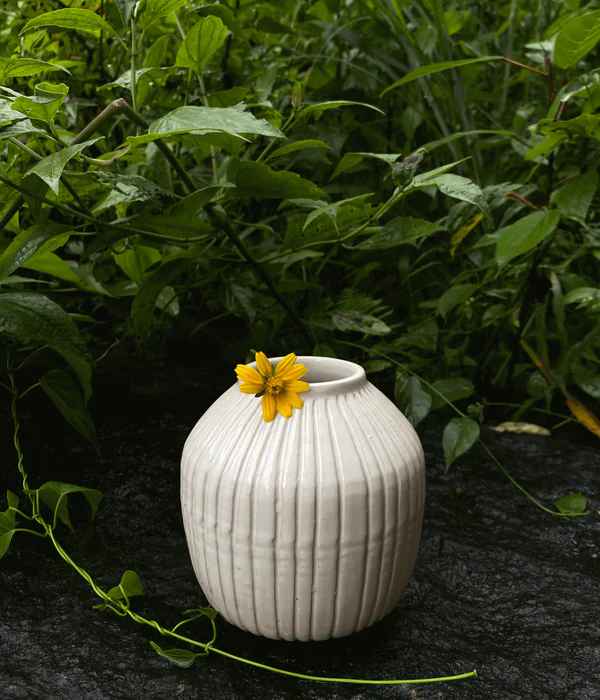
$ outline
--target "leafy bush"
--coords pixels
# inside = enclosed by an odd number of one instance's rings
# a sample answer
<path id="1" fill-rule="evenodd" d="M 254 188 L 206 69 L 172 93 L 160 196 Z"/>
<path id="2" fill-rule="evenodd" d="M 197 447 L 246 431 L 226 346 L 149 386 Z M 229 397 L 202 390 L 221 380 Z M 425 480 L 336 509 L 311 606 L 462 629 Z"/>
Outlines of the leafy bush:
<path id="1" fill-rule="evenodd" d="M 592 403 L 600 397 L 597 184 L 599 82 L 593 52 L 600 33 L 600 12 L 574 3 L 542 3 L 537 14 L 516 0 L 492 6 L 380 0 L 257 3 L 240 0 L 206 3 L 150 0 L 29 4 L 8 0 L 0 37 L 0 330 L 9 371 L 36 351 L 44 372 L 38 383 L 65 417 L 85 438 L 94 439 L 93 421 L 87 411 L 93 365 L 84 337 L 96 356 L 116 339 L 135 338 L 143 344 L 170 326 L 184 335 L 227 315 L 245 329 L 247 347 L 355 357 L 384 382 L 393 380 L 397 401 L 416 425 L 433 410 L 448 411 L 448 400 L 464 407 L 463 419 L 447 428 L 449 463 L 473 443 L 490 404 L 513 403 L 517 414 L 558 410 L 564 402 L 585 426 L 600 434 Z"/>

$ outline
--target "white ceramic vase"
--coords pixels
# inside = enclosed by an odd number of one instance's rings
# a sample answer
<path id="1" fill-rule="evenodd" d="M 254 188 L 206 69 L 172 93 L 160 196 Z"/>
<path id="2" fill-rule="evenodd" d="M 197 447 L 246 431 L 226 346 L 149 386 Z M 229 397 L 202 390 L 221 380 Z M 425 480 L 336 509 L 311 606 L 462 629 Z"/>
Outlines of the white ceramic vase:
<path id="1" fill-rule="evenodd" d="M 309 391 L 302 394 L 304 406 L 287 419 L 279 415 L 269 424 L 262 420 L 260 399 L 240 392 L 238 382 L 220 396 L 202 416 L 186 440 L 181 463 L 181 504 L 188 547 L 196 576 L 210 604 L 230 623 L 260 636 L 289 640 L 320 640 L 348 635 L 373 624 L 395 608 L 415 565 L 423 517 L 425 476 L 423 448 L 413 428 L 395 405 L 367 380 L 362 366 L 334 358 L 305 356 L 297 360 L 308 368 Z"/>

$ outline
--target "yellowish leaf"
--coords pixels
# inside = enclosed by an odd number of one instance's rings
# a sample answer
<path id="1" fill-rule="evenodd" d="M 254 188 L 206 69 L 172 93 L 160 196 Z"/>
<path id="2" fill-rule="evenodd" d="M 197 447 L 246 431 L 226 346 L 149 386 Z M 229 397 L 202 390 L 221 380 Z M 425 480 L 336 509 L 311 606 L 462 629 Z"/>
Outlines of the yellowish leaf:
<path id="1" fill-rule="evenodd" d="M 577 400 L 573 399 L 567 399 L 566 403 L 572 413 L 581 424 L 598 437 L 600 437 L 600 420 L 585 406 Z"/>
<path id="2" fill-rule="evenodd" d="M 483 213 L 478 213 L 468 222 L 459 228 L 453 235 L 451 239 L 451 247 L 450 252 L 452 257 L 454 257 L 456 250 L 460 244 L 466 237 L 481 221 L 483 217 Z"/>

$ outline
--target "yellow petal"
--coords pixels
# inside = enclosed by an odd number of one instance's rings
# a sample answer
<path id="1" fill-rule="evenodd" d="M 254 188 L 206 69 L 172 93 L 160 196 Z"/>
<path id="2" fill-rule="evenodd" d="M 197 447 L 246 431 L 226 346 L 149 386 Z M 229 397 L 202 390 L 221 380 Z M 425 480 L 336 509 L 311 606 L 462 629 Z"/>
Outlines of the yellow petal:
<path id="1" fill-rule="evenodd" d="M 236 374 L 242 381 L 254 383 L 263 383 L 263 379 L 259 373 L 256 369 L 247 365 L 238 364 L 235 369 Z"/>
<path id="2" fill-rule="evenodd" d="M 263 418 L 265 422 L 269 422 L 273 420 L 275 416 L 277 411 L 277 407 L 275 399 L 273 395 L 269 394 L 265 394 L 262 398 L 262 412 Z"/>
<path id="3" fill-rule="evenodd" d="M 298 379 L 307 373 L 307 369 L 304 365 L 296 364 L 291 367 L 285 370 L 278 375 L 282 380 L 287 381 L 292 381 Z"/>
<path id="4" fill-rule="evenodd" d="M 275 370 L 275 376 L 281 376 L 289 369 L 293 366 L 296 360 L 296 356 L 294 353 L 290 353 L 281 360 L 278 363 Z"/>
<path id="5" fill-rule="evenodd" d="M 271 363 L 263 352 L 257 352 L 255 357 L 258 370 L 264 377 L 271 377 L 273 372 Z"/>
<path id="6" fill-rule="evenodd" d="M 297 380 L 289 382 L 286 381 L 285 386 L 285 390 L 291 392 L 300 393 L 308 391 L 310 388 L 310 384 L 304 381 Z"/>
<path id="7" fill-rule="evenodd" d="M 303 399 L 297 395 L 299 394 L 287 390 L 286 395 L 289 399 L 290 402 L 293 407 L 299 409 L 303 407 L 304 403 Z"/>
<path id="8" fill-rule="evenodd" d="M 276 401 L 277 409 L 280 414 L 286 418 L 289 418 L 292 414 L 292 405 L 287 392 L 283 392 L 276 396 Z"/>
<path id="9" fill-rule="evenodd" d="M 242 393 L 255 394 L 261 393 L 265 386 L 261 383 L 249 382 L 241 384 L 239 388 Z"/>

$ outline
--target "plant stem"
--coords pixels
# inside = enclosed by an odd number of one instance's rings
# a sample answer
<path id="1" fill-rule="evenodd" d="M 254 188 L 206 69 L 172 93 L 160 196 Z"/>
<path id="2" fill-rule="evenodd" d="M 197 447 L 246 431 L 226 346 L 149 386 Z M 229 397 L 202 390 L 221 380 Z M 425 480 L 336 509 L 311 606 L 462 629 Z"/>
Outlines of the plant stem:
<path id="1" fill-rule="evenodd" d="M 136 44 L 135 23 L 134 12 L 130 19 L 130 89 L 132 106 L 133 110 L 137 111 L 136 86 Z"/>

